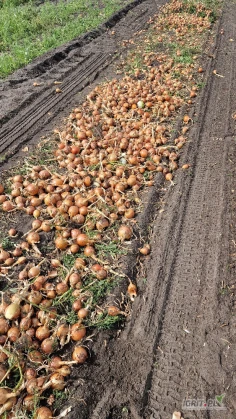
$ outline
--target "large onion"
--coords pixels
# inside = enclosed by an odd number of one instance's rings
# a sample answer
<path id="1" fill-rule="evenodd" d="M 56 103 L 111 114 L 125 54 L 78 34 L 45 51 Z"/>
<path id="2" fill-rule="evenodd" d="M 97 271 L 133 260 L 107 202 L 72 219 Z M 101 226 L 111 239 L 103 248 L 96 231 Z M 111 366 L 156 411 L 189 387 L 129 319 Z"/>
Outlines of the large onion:
<path id="1" fill-rule="evenodd" d="M 118 236 L 121 241 L 128 240 L 131 238 L 132 234 L 132 230 L 129 226 L 123 225 L 121 225 L 118 231 Z"/>

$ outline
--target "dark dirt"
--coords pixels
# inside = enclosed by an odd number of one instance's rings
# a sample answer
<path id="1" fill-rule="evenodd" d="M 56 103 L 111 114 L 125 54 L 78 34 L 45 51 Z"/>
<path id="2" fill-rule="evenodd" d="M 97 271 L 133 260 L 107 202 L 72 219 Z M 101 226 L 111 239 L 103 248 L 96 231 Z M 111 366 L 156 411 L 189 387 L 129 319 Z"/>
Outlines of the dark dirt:
<path id="1" fill-rule="evenodd" d="M 236 243 L 235 167 L 236 155 L 236 130 L 234 116 L 236 110 L 236 4 L 233 0 L 226 2 L 219 24 L 215 43 L 206 54 L 206 84 L 193 110 L 193 123 L 189 136 L 189 141 L 183 150 L 182 163 L 191 163 L 191 169 L 187 171 L 178 171 L 174 181 L 175 185 L 165 190 L 158 176 L 154 187 L 145 198 L 144 211 L 140 218 L 140 227 L 150 232 L 151 254 L 141 271 L 137 271 L 136 258 L 127 260 L 127 273 L 138 283 L 139 295 L 132 306 L 133 312 L 122 331 L 102 333 L 93 343 L 89 362 L 73 370 L 71 377 L 70 397 L 66 406 L 71 406 L 73 410 L 65 416 L 69 419 L 170 419 L 174 410 L 183 411 L 184 419 L 232 419 L 236 417 L 236 383 L 235 376 L 236 366 L 235 299 Z M 94 78 L 99 66 L 107 66 L 112 60 L 118 41 L 129 38 L 136 30 L 141 28 L 158 7 L 154 1 L 144 1 L 115 26 L 116 38 L 108 31 L 84 47 L 78 47 L 77 59 L 85 60 L 82 68 L 75 60 L 76 48 L 68 56 L 73 68 L 67 76 L 63 75 L 62 95 L 54 96 L 53 80 L 59 80 L 60 63 L 36 80 L 50 80 L 50 88 L 41 86 L 36 96 L 28 90 L 21 104 L 16 104 L 13 118 L 9 121 L 9 112 L 13 107 L 5 105 L 5 121 L 0 144 L 4 153 L 19 147 L 36 133 L 44 134 L 42 129 L 48 122 L 50 108 L 56 116 L 65 106 L 66 112 L 80 97 L 74 98 L 75 93 L 81 90 L 86 77 Z M 225 393 L 224 404 L 228 410 L 186 411 L 182 410 L 182 401 L 186 398 L 209 399 Z M 35 73 L 29 81 L 30 66 L 26 69 L 28 81 L 15 84 L 16 89 L 23 89 L 23 83 L 28 86 L 35 81 Z M 9 93 L 15 90 L 8 84 Z M 136 15 L 135 25 L 130 24 Z M 102 72 L 99 77 L 105 77 L 106 72 Z M 27 106 L 27 94 L 31 95 Z M 92 68 L 90 77 L 86 72 Z M 61 67 L 66 68 L 66 59 Z M 214 69 L 218 75 L 213 74 Z"/>

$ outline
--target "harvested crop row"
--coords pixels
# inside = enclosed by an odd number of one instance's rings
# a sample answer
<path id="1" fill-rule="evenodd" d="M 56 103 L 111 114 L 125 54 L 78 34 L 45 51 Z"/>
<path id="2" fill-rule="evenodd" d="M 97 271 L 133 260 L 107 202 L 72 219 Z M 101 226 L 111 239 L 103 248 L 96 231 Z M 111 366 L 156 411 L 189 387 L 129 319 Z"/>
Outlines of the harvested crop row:
<path id="1" fill-rule="evenodd" d="M 151 41 L 176 40 L 177 46 L 174 56 L 169 50 L 165 53 L 142 51 L 142 68 L 136 69 L 119 80 L 115 79 L 98 86 L 88 95 L 86 101 L 71 112 L 64 129 L 54 131 L 57 138 L 54 156 L 48 156 L 49 164 L 30 161 L 26 163 L 26 174 L 16 174 L 5 184 L 0 185 L 0 203 L 2 212 L 7 215 L 22 212 L 33 219 L 31 229 L 22 236 L 14 227 L 10 228 L 7 241 L 3 242 L 0 252 L 0 274 L 7 285 L 2 297 L 0 308 L 0 330 L 1 334 L 0 371 L 1 394 L 0 399 L 0 415 L 5 418 L 14 417 L 16 410 L 39 419 L 53 416 L 53 391 L 64 389 L 71 364 L 83 364 L 89 356 L 89 332 L 94 328 L 105 328 L 113 325 L 129 312 L 128 298 L 121 304 L 107 304 L 105 297 L 119 280 L 125 280 L 128 286 L 127 295 L 132 301 L 137 293 L 137 287 L 122 273 L 114 254 L 119 255 L 127 251 L 125 243 L 131 240 L 136 221 L 137 205 L 140 200 L 138 193 L 145 186 L 153 186 L 155 173 L 161 172 L 166 180 L 173 183 L 173 176 L 178 167 L 179 151 L 185 143 L 190 117 L 185 114 L 181 131 L 173 140 L 171 134 L 174 122 L 182 105 L 191 104 L 199 89 L 193 75 L 197 71 L 192 61 L 186 63 L 180 48 L 182 44 L 203 41 L 203 32 L 211 28 L 210 12 L 199 3 L 193 15 L 186 3 L 174 1 L 163 9 L 163 14 L 152 27 Z M 54 354 L 71 341 L 76 343 L 72 353 L 72 361 L 66 361 Z M 150 253 L 150 246 L 144 242 L 139 252 L 144 256 Z M 48 236 L 52 250 L 43 249 L 43 244 Z M 150 37 L 146 43 L 150 46 Z M 185 164 L 183 170 L 190 166 Z"/>

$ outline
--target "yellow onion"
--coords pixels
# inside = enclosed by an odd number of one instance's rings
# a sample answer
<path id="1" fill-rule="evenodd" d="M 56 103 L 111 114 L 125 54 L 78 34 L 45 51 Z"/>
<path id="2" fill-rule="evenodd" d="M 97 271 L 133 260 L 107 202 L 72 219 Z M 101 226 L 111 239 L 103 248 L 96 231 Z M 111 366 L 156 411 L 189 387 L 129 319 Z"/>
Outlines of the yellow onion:
<path id="1" fill-rule="evenodd" d="M 132 234 L 132 230 L 129 226 L 123 225 L 121 225 L 118 231 L 118 236 L 121 241 L 128 240 L 131 238 Z"/>
<path id="2" fill-rule="evenodd" d="M 78 363 L 78 364 L 82 364 L 87 360 L 88 356 L 88 354 L 85 348 L 81 346 L 78 346 L 77 348 L 76 346 L 72 354 L 72 359 Z"/>
<path id="3" fill-rule="evenodd" d="M 5 310 L 5 311 L 4 315 L 6 319 L 10 320 L 14 320 L 18 318 L 20 318 L 19 317 L 21 313 L 21 309 L 19 304 L 15 303 L 11 303 Z"/>

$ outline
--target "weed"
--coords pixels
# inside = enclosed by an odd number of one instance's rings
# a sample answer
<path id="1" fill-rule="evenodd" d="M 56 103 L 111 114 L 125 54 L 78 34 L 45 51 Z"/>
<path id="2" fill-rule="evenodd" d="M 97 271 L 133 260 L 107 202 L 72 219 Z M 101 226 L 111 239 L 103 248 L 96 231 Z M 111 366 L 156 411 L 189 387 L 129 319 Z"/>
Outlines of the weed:
<path id="1" fill-rule="evenodd" d="M 121 321 L 121 317 L 119 316 L 110 316 L 106 313 L 104 313 L 97 315 L 97 316 L 94 320 L 90 320 L 87 322 L 87 326 L 90 327 L 95 327 L 99 330 L 107 330 L 111 329 Z"/>
<path id="2" fill-rule="evenodd" d="M 90 287 L 89 282 L 89 280 L 85 281 L 85 287 L 88 288 L 90 295 L 91 293 L 92 299 L 92 305 L 95 306 L 99 303 L 101 303 L 101 301 L 111 290 L 117 283 L 119 279 L 114 280 L 104 279 L 106 280 L 102 280 L 94 282 Z"/>
<path id="3" fill-rule="evenodd" d="M 57 390 L 53 390 L 53 394 L 54 400 L 53 406 L 55 410 L 60 410 L 64 404 L 66 400 L 67 400 L 69 395 L 68 392 Z"/>
<path id="4" fill-rule="evenodd" d="M 113 242 L 109 242 L 111 243 L 96 243 L 95 245 L 95 249 L 96 249 L 99 256 L 100 257 L 106 257 L 110 256 L 110 257 L 114 258 L 118 255 L 127 254 L 127 250 L 122 248 L 119 243 Z"/>
<path id="5" fill-rule="evenodd" d="M 201 89 L 204 87 L 205 87 L 206 83 L 207 82 L 198 82 L 197 85 L 198 88 Z"/>
<path id="6" fill-rule="evenodd" d="M 69 270 L 73 267 L 77 256 L 72 254 L 64 254 L 62 258 L 62 264 Z"/>
<path id="7" fill-rule="evenodd" d="M 57 313 L 61 320 L 65 319 L 67 323 L 72 324 L 76 323 L 78 321 L 78 317 L 76 312 L 72 309 L 73 302 L 74 302 L 76 298 L 72 295 L 73 290 L 71 289 L 70 289 L 62 295 L 55 298 L 53 302 L 53 306 L 57 308 Z"/>
<path id="8" fill-rule="evenodd" d="M 2 239 L 1 245 L 3 249 L 7 251 L 7 250 L 11 250 L 14 249 L 15 245 L 14 244 L 9 237 L 5 237 L 7 238 Z"/>
<path id="9" fill-rule="evenodd" d="M 5 162 L 7 158 L 6 155 L 0 155 L 0 163 L 1 163 Z"/>

